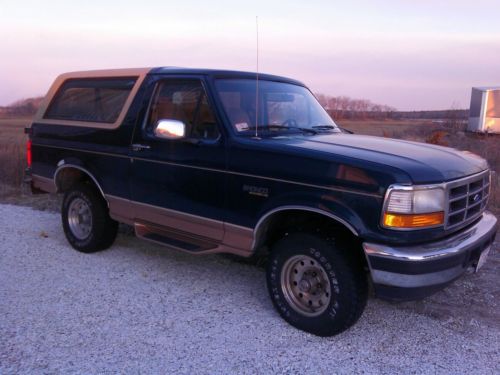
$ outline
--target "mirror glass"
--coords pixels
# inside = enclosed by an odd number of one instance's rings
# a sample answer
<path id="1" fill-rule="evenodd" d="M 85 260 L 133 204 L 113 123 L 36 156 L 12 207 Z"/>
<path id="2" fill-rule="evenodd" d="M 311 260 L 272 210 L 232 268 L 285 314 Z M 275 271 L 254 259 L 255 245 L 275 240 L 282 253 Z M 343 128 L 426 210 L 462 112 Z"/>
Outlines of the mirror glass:
<path id="1" fill-rule="evenodd" d="M 179 139 L 185 137 L 186 126 L 182 121 L 171 119 L 163 119 L 158 121 L 154 129 L 154 135 L 157 137 L 167 139 Z"/>

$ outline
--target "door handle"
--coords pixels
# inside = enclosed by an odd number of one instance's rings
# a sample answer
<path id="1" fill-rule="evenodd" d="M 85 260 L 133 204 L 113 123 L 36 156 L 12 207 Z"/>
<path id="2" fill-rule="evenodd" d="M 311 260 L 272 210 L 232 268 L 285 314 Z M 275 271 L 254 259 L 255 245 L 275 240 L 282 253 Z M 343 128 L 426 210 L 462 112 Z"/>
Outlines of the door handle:
<path id="1" fill-rule="evenodd" d="M 147 150 L 151 148 L 152 147 L 148 145 L 136 144 L 132 144 L 131 146 L 132 150 L 137 152 L 138 151 Z"/>

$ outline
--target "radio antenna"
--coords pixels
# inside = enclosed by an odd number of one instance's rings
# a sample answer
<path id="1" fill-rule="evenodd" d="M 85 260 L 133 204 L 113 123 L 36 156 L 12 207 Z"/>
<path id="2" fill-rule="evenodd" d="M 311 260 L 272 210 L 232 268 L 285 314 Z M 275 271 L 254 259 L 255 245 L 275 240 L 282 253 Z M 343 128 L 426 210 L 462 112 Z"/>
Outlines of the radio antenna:
<path id="1" fill-rule="evenodd" d="M 256 95 L 255 116 L 255 137 L 258 138 L 258 126 L 259 94 L 259 37 L 258 20 L 258 16 L 256 16 Z"/>

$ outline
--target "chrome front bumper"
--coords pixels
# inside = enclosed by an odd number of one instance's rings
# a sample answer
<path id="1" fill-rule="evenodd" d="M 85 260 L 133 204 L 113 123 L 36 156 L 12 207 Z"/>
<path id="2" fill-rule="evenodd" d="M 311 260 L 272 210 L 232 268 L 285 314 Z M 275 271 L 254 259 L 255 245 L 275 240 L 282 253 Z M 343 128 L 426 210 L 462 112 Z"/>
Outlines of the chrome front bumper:
<path id="1" fill-rule="evenodd" d="M 479 220 L 472 226 L 440 241 L 413 246 L 395 247 L 386 245 L 364 242 L 363 246 L 368 262 L 376 294 L 383 298 L 402 300 L 408 300 L 422 298 L 439 290 L 460 276 L 471 266 L 475 265 L 479 259 L 480 254 L 493 243 L 497 228 L 497 217 L 486 211 Z"/>

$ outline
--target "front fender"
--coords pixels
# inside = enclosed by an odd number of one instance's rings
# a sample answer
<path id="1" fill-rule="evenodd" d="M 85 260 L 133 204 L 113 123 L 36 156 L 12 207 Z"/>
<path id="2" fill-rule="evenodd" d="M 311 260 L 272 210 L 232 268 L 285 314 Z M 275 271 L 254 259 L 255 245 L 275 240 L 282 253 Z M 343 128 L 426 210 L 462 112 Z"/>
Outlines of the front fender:
<path id="1" fill-rule="evenodd" d="M 346 193 L 330 194 L 332 193 L 321 194 L 307 193 L 303 192 L 301 193 L 288 193 L 274 198 L 265 204 L 262 208 L 259 214 L 259 219 L 255 227 L 254 233 L 258 235 L 259 228 L 274 214 L 286 210 L 301 210 L 313 212 L 327 216 L 343 225 L 355 235 L 360 237 L 367 231 L 367 227 L 360 214 L 354 210 L 353 202 L 359 203 L 363 200 L 365 206 L 370 206 L 370 200 L 372 205 L 377 205 L 381 204 L 379 199 L 372 197 L 351 197 L 352 193 Z"/>

